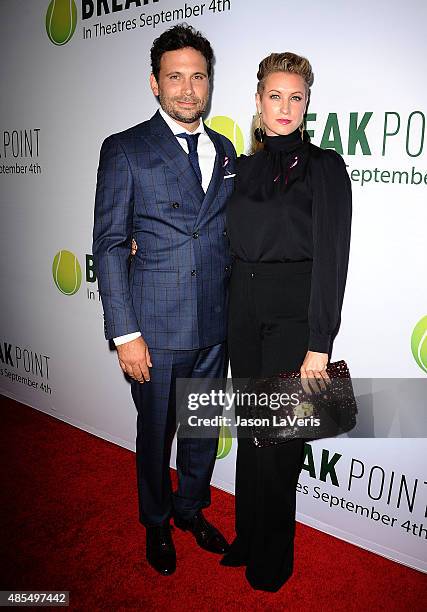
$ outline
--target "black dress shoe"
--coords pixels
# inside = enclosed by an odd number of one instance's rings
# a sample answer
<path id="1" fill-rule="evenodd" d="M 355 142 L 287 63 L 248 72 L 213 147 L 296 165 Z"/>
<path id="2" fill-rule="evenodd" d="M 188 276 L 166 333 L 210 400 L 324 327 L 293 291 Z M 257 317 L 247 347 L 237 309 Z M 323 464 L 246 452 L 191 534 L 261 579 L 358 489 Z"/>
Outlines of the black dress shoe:
<path id="1" fill-rule="evenodd" d="M 241 567 L 247 565 L 247 561 L 246 558 L 242 557 L 236 555 L 231 552 L 230 552 L 226 554 L 225 554 L 223 558 L 221 559 L 220 564 L 227 567 Z"/>
<path id="2" fill-rule="evenodd" d="M 162 575 L 170 575 L 176 570 L 176 553 L 171 534 L 171 528 L 169 523 L 157 526 L 146 526 L 146 557 L 149 564 Z"/>
<path id="3" fill-rule="evenodd" d="M 205 519 L 201 510 L 199 510 L 190 521 L 177 517 L 174 518 L 175 526 L 184 531 L 190 531 L 194 536 L 198 545 L 207 551 L 219 554 L 223 554 L 227 552 L 229 548 L 228 543 L 219 531 Z"/>

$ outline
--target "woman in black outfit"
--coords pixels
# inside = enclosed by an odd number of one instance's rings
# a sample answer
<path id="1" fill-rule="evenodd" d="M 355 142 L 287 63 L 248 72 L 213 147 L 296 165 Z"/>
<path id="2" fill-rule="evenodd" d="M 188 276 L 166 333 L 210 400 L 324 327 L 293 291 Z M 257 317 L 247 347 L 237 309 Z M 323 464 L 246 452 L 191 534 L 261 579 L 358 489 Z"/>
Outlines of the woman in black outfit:
<path id="1" fill-rule="evenodd" d="M 228 204 L 227 227 L 234 259 L 230 291 L 229 346 L 233 378 L 266 377 L 285 371 L 300 370 L 303 378 L 328 379 L 326 369 L 334 337 L 338 330 L 348 264 L 351 216 L 351 187 L 342 157 L 332 150 L 323 150 L 309 143 L 302 124 L 313 79 L 312 67 L 305 58 L 288 52 L 270 55 L 259 64 L 256 100 L 262 145 L 255 154 L 241 157 L 238 165 L 235 191 Z M 249 439 L 239 436 L 236 471 L 236 538 L 221 563 L 227 566 L 246 566 L 246 577 L 253 588 L 276 592 L 292 574 L 295 524 L 296 487 L 302 465 L 304 441 L 299 439 L 260 449 Z"/>

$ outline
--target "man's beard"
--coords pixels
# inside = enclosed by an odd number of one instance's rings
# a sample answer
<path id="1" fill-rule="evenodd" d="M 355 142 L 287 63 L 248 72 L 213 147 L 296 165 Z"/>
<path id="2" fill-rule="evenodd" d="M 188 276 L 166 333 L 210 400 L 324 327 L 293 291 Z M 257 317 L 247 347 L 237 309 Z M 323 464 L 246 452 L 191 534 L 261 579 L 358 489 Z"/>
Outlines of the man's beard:
<path id="1" fill-rule="evenodd" d="M 202 100 L 199 98 L 186 99 L 181 97 L 169 98 L 163 96 L 161 92 L 159 92 L 159 99 L 162 109 L 174 120 L 190 124 L 198 120 L 202 116 L 206 109 L 207 104 L 207 100 Z M 192 102 L 197 104 L 190 115 L 182 113 L 174 107 L 174 102 L 179 101 Z"/>

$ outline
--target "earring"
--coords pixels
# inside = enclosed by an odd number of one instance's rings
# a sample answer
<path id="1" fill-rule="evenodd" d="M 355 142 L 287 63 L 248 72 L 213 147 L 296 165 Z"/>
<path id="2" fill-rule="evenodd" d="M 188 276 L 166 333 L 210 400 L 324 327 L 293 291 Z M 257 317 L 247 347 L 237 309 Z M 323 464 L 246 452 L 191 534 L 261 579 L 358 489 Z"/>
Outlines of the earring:
<path id="1" fill-rule="evenodd" d="M 265 132 L 263 124 L 262 119 L 261 113 L 257 111 L 255 123 L 256 123 L 256 127 L 254 131 L 254 136 L 257 142 L 262 143 L 264 142 L 265 136 Z"/>
<path id="2" fill-rule="evenodd" d="M 304 123 L 304 117 L 302 121 L 302 122 L 299 127 L 299 128 L 301 135 L 301 139 L 303 143 L 304 141 L 304 132 L 305 128 Z"/>

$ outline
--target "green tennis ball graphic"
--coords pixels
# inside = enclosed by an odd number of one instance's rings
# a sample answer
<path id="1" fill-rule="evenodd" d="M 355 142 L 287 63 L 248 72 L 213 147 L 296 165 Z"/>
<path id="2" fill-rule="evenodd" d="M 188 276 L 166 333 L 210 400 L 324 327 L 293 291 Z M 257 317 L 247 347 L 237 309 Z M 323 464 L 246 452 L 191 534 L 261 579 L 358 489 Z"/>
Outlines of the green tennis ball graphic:
<path id="1" fill-rule="evenodd" d="M 51 0 L 48 7 L 46 15 L 46 30 L 49 38 L 54 45 L 64 45 L 72 38 L 77 24 L 77 10 L 75 0 Z"/>
<path id="2" fill-rule="evenodd" d="M 233 144 L 236 150 L 238 156 L 242 154 L 244 150 L 244 140 L 242 132 L 237 123 L 232 119 L 226 116 L 214 116 L 206 121 L 207 126 L 227 137 Z"/>
<path id="3" fill-rule="evenodd" d="M 64 295 L 74 295 L 80 288 L 82 277 L 81 267 L 77 258 L 72 252 L 65 250 L 60 250 L 55 256 L 53 261 L 52 270 L 53 278 L 56 286 Z"/>
<path id="4" fill-rule="evenodd" d="M 422 370 L 427 374 L 427 316 L 424 316 L 416 325 L 413 331 L 411 338 L 411 347 L 414 358 L 417 363 Z"/>
<path id="5" fill-rule="evenodd" d="M 230 427 L 222 425 L 221 427 L 218 442 L 217 453 L 216 458 L 219 459 L 225 458 L 229 453 L 231 449 L 232 445 L 232 439 Z"/>

